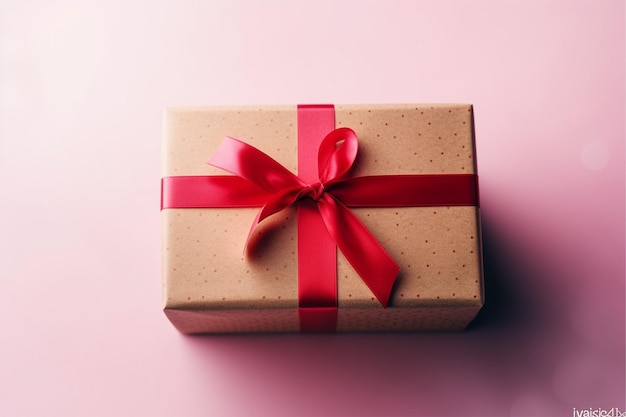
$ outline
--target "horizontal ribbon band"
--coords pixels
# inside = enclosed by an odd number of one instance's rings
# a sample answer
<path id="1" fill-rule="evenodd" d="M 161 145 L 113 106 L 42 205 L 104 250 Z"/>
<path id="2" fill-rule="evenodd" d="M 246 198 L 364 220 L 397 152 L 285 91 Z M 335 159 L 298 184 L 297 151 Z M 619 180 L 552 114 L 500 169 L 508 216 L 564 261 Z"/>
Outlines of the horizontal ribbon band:
<path id="1" fill-rule="evenodd" d="M 478 206 L 477 176 L 472 174 L 394 175 L 372 176 L 349 178 L 328 188 L 336 199 L 351 208 L 366 207 L 472 206 Z M 162 178 L 162 198 L 161 209 L 174 208 L 191 208 L 262 207 L 271 194 L 245 179 L 234 176 L 177 176 Z"/>

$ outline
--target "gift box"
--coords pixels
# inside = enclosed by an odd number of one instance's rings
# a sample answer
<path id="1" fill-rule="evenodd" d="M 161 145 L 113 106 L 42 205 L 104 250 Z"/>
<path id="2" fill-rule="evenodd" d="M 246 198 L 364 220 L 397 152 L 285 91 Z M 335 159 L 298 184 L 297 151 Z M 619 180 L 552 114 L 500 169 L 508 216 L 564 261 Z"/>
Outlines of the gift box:
<path id="1" fill-rule="evenodd" d="M 465 329 L 483 305 L 482 256 L 472 106 L 465 104 L 277 106 L 243 107 L 179 108 L 165 110 L 161 214 L 162 224 L 162 278 L 165 314 L 182 333 L 336 331 L 445 331 Z"/>

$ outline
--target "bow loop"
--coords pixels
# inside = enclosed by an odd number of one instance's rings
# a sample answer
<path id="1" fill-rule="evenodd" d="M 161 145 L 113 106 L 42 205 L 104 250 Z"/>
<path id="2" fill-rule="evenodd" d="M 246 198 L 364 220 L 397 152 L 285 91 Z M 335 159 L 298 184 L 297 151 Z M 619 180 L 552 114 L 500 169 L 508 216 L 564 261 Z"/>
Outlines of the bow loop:
<path id="1" fill-rule="evenodd" d="M 260 150 L 250 145 L 235 138 L 226 136 L 212 157 L 207 163 L 215 167 L 219 168 L 243 178 L 255 184 L 265 190 L 271 193 L 275 193 L 287 189 L 295 187 L 304 187 L 307 185 L 303 181 L 275 160 Z"/>
<path id="2" fill-rule="evenodd" d="M 318 162 L 318 169 L 320 182 L 326 183 L 341 179 L 349 170 L 355 161 L 358 150 L 358 139 L 356 134 L 352 129 L 344 127 L 331 131 L 323 140 L 319 147 Z"/>

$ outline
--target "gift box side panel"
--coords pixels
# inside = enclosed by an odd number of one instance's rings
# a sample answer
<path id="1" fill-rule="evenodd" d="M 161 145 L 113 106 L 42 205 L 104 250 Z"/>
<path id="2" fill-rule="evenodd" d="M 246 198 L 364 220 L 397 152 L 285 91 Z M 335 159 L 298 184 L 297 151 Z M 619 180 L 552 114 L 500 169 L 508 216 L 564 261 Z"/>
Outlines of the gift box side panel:
<path id="1" fill-rule="evenodd" d="M 299 319 L 297 309 L 285 309 L 225 310 L 178 310 L 165 308 L 164 312 L 175 327 L 181 332 L 187 334 L 220 333 L 250 333 L 259 332 L 268 333 L 299 332 Z"/>
<path id="2" fill-rule="evenodd" d="M 420 331 L 426 332 L 445 331 L 463 331 L 474 318 L 482 307 L 479 305 L 470 306 L 444 307 L 440 306 L 407 308 L 391 308 L 383 309 L 359 308 L 339 309 L 338 314 L 337 332 L 379 332 L 386 331 L 397 332 Z"/>
<path id="3" fill-rule="evenodd" d="M 477 306 L 433 307 L 384 309 L 356 308 L 339 309 L 337 332 L 402 332 L 421 331 L 426 332 L 463 331 L 481 308 Z M 278 333 L 299 331 L 298 313 L 296 309 L 248 310 L 183 310 L 165 309 L 165 314 L 177 329 L 183 333 L 190 334 L 245 333 Z"/>

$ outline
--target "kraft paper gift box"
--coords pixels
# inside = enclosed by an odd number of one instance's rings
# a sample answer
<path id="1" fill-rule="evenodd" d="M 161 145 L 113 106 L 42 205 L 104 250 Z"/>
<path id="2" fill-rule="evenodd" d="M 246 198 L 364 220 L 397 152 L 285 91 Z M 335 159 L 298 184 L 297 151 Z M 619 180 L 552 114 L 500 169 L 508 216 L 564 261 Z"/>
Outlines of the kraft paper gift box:
<path id="1" fill-rule="evenodd" d="M 200 178 L 233 175 L 206 163 L 217 152 L 224 137 L 233 137 L 262 151 L 296 175 L 303 160 L 311 159 L 317 164 L 317 156 L 298 142 L 301 106 L 178 108 L 165 110 L 164 122 L 162 217 L 162 277 L 165 313 L 176 328 L 185 333 L 264 332 L 296 332 L 302 330 L 303 308 L 299 308 L 298 261 L 298 202 L 263 221 L 250 232 L 260 207 L 169 207 L 169 179 Z M 336 251 L 336 271 L 332 277 L 337 293 L 336 309 L 331 308 L 331 325 L 322 325 L 321 330 L 352 331 L 443 331 L 464 329 L 483 306 L 483 293 L 480 218 L 476 190 L 475 203 L 440 203 L 436 201 L 410 207 L 349 207 L 399 267 L 385 309 L 340 250 Z M 346 177 L 377 176 L 455 176 L 475 178 L 476 170 L 472 106 L 464 104 L 404 104 L 400 105 L 336 105 L 332 108 L 335 128 L 350 127 L 358 138 L 358 157 Z M 316 238 L 328 238 L 328 232 L 322 228 L 315 230 Z M 183 198 L 196 198 L 192 187 Z"/>

